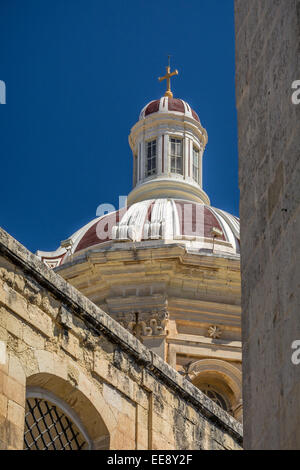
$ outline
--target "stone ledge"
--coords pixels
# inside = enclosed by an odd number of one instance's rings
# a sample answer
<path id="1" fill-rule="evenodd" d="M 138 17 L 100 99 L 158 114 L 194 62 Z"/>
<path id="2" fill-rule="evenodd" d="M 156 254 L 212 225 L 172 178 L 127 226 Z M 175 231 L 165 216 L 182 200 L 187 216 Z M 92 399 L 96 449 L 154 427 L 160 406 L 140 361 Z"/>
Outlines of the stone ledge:
<path id="1" fill-rule="evenodd" d="M 54 271 L 57 272 L 79 264 L 83 264 L 90 261 L 95 264 L 108 262 L 106 256 L 115 253 L 113 252 L 134 253 L 141 253 L 141 258 L 134 258 L 132 254 L 129 260 L 133 260 L 137 262 L 145 259 L 146 255 L 143 258 L 143 253 L 155 250 L 155 256 L 158 260 L 162 257 L 170 259 L 180 259 L 185 262 L 198 264 L 199 260 L 204 258 L 211 263 L 218 262 L 235 262 L 238 270 L 240 263 L 240 254 L 221 253 L 213 253 L 204 249 L 197 251 L 190 250 L 183 244 L 178 241 L 178 243 L 158 243 L 154 241 L 141 242 L 138 248 L 132 242 L 118 243 L 118 246 L 110 243 L 109 245 L 103 246 L 96 245 L 85 250 L 80 254 L 75 254 L 74 258 L 55 268 Z M 102 255 L 103 259 L 97 259 L 97 255 Z M 166 250 L 168 251 L 168 255 L 166 255 Z"/>
<path id="2" fill-rule="evenodd" d="M 242 426 L 232 417 L 216 405 L 200 391 L 154 353 L 150 351 L 125 329 L 57 274 L 50 269 L 40 260 L 0 227 L 0 252 L 17 265 L 27 274 L 35 278 L 42 286 L 47 288 L 52 294 L 60 300 L 97 332 L 101 331 L 123 350 L 133 356 L 137 362 L 142 365 L 154 375 L 158 377 L 177 393 L 199 410 L 201 414 L 230 435 L 240 444 L 242 444 Z"/>

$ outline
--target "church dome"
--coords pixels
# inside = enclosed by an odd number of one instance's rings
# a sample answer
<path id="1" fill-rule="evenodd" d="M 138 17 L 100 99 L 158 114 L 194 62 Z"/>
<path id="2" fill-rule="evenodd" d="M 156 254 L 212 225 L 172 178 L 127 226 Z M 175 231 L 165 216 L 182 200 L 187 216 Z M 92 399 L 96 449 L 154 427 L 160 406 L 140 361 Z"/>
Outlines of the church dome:
<path id="1" fill-rule="evenodd" d="M 170 112 L 184 115 L 193 119 L 200 123 L 200 120 L 196 112 L 192 109 L 188 103 L 181 99 L 165 96 L 164 96 L 159 99 L 149 102 L 142 110 L 139 117 L 139 120 L 145 119 L 146 117 L 155 113 L 170 113 Z"/>
<path id="2" fill-rule="evenodd" d="M 166 92 L 162 98 L 153 100 L 144 106 L 137 122 L 133 124 L 128 139 L 132 154 L 132 189 L 126 200 L 126 207 L 117 210 L 109 203 L 98 205 L 95 218 L 61 243 L 58 249 L 52 252 L 37 251 L 37 255 L 49 267 L 54 269 L 88 298 L 180 373 L 191 380 L 193 384 L 225 410 L 241 417 L 241 406 L 240 279 L 240 224 L 238 218 L 224 211 L 211 206 L 209 197 L 204 191 L 202 173 L 204 152 L 208 139 L 207 133 L 194 110 L 184 100 L 173 97 L 169 80 L 179 71 L 171 71 L 169 64 L 161 81 L 166 80 Z M 116 166 L 121 153 L 119 148 L 115 158 Z M 124 197 L 119 195 L 120 208 Z M 105 173 L 102 178 L 110 177 Z"/>
<path id="3" fill-rule="evenodd" d="M 120 249 L 120 244 L 136 242 L 147 247 L 155 241 L 155 246 L 171 243 L 183 244 L 189 250 L 195 253 L 204 254 L 212 253 L 222 255 L 239 255 L 239 219 L 224 211 L 204 204 L 175 199 L 151 199 L 136 203 L 128 208 L 106 214 L 92 221 L 83 227 L 68 239 L 69 248 L 62 244 L 61 248 L 52 254 L 40 252 L 38 254 L 46 264 L 55 267 L 65 263 L 80 254 L 91 249 L 99 249 L 117 244 Z"/>
<path id="4" fill-rule="evenodd" d="M 56 252 L 37 252 L 38 256 L 49 266 L 53 268 L 74 260 L 90 250 L 122 250 L 125 245 L 130 249 L 140 247 L 160 248 L 164 245 L 175 243 L 196 254 L 202 254 L 239 257 L 239 219 L 222 210 L 211 207 L 209 198 L 202 188 L 202 160 L 207 140 L 207 132 L 202 126 L 196 112 L 182 99 L 174 98 L 170 88 L 170 78 L 179 73 L 176 69 L 173 73 L 168 65 L 166 75 L 158 80 L 167 80 L 167 91 L 162 98 L 150 102 L 142 109 L 138 122 L 132 127 L 129 137 L 129 142 L 133 156 L 133 188 L 127 199 L 127 209 L 111 212 L 93 220 L 63 242 Z"/>

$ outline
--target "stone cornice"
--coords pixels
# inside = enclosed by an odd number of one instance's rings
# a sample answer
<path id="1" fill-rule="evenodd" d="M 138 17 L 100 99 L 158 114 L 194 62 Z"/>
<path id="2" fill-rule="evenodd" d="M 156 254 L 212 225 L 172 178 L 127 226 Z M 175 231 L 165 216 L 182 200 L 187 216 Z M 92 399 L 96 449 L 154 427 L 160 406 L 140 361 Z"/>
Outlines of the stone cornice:
<path id="1" fill-rule="evenodd" d="M 136 123 L 131 129 L 129 138 L 129 142 L 130 146 L 133 150 L 136 144 L 136 138 L 140 133 L 157 126 L 162 125 L 166 125 L 168 128 L 173 125 L 176 126 L 180 126 L 191 130 L 192 133 L 196 134 L 200 141 L 205 148 L 208 140 L 207 132 L 202 126 L 202 125 L 193 119 L 176 113 L 168 112 L 170 113 L 164 114 L 165 113 L 150 116 L 143 120 Z"/>
<path id="2" fill-rule="evenodd" d="M 128 207 L 138 202 L 148 199 L 160 199 L 162 198 L 179 199 L 210 205 L 210 200 L 206 193 L 199 186 L 184 180 L 176 180 L 173 178 L 164 178 L 158 179 L 157 179 L 147 181 L 147 180 L 135 186 L 135 188 L 129 193 L 127 203 L 128 201 Z"/>
<path id="3" fill-rule="evenodd" d="M 186 344 L 187 340 L 191 343 L 198 344 L 208 344 L 225 349 L 230 349 L 234 350 L 236 349 L 240 350 L 243 344 L 239 341 L 228 341 L 230 340 L 225 341 L 222 339 L 214 339 L 203 336 L 190 335 L 184 334 L 178 334 L 175 336 L 169 335 L 167 339 L 167 343 L 171 343 Z"/>
<path id="4" fill-rule="evenodd" d="M 189 250 L 182 243 L 163 243 L 160 241 L 155 241 L 139 242 L 137 246 L 134 242 L 128 242 L 122 243 L 118 242 L 104 246 L 92 247 L 81 253 L 55 269 L 56 272 L 67 269 L 78 264 L 82 266 L 86 263 L 98 264 L 105 264 L 111 262 L 137 262 L 149 259 L 154 260 L 164 258 L 165 260 L 176 259 L 180 260 L 182 264 L 198 266 L 204 269 L 217 269 L 222 267 L 231 269 L 239 273 L 240 269 L 240 255 L 209 253 L 193 252 Z"/>

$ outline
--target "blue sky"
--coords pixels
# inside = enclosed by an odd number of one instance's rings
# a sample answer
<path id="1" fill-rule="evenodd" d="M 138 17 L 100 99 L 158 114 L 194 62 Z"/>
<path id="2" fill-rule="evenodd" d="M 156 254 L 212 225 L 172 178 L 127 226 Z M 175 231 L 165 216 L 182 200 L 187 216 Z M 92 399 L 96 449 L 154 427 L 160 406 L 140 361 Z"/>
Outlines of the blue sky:
<path id="1" fill-rule="evenodd" d="M 184 99 L 195 109 L 208 133 L 208 143 L 204 156 L 203 185 L 211 200 L 212 205 L 238 215 L 239 192 L 238 184 L 237 132 L 234 79 L 234 23 L 233 0 L 128 0 L 124 1 L 80 0 L 0 0 L 0 79 L 5 81 L 7 89 L 7 105 L 0 105 L 1 171 L 0 225 L 32 251 L 56 249 L 61 241 L 95 217 L 97 206 L 103 202 L 118 205 L 118 196 L 129 194 L 132 181 L 132 157 L 128 142 L 129 131 L 136 121 L 142 107 L 150 100 L 159 98 L 165 92 L 165 85 L 158 82 L 157 77 L 164 74 L 168 54 L 172 54 L 171 65 L 179 70 L 179 76 L 174 78 L 172 88 L 175 97 Z"/>

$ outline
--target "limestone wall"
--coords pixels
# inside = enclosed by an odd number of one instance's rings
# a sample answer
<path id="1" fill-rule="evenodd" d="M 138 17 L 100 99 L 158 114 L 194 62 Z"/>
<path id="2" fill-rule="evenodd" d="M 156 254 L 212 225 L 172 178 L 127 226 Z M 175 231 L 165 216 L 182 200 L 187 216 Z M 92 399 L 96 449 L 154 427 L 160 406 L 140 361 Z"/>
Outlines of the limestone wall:
<path id="1" fill-rule="evenodd" d="M 228 410 L 238 419 L 242 421 L 241 336 L 240 276 L 240 263 L 239 256 L 213 256 L 196 252 L 188 252 L 183 245 L 173 243 L 161 245 L 156 239 L 152 244 L 140 242 L 134 248 L 127 243 L 118 243 L 108 248 L 99 246 L 83 253 L 54 270 L 128 330 L 134 332 L 138 320 L 137 333 L 145 345 L 181 373 L 188 374 L 191 380 L 205 388 L 207 383 L 222 395 Z M 217 337 L 210 336 L 210 330 L 217 328 Z M 205 374 L 209 363 L 209 373 Z"/>
<path id="2" fill-rule="evenodd" d="M 293 365 L 291 360 L 293 340 L 300 339 L 300 291 L 299 287 L 300 271 L 300 251 L 299 247 L 300 231 L 300 106 L 292 103 L 292 83 L 300 78 L 300 0 L 235 0 L 236 44 L 236 98 L 238 115 L 241 240 L 242 306 L 244 437 L 245 448 L 300 448 L 299 416 L 300 366 Z"/>
<path id="3" fill-rule="evenodd" d="M 93 449 L 239 449 L 241 444 L 241 425 L 221 409 L 156 355 L 144 347 L 140 342 L 58 275 L 53 272 L 5 232 L 0 229 L 0 449 L 23 449 L 25 394 L 44 391 L 64 402 L 81 424 L 89 438 Z"/>

